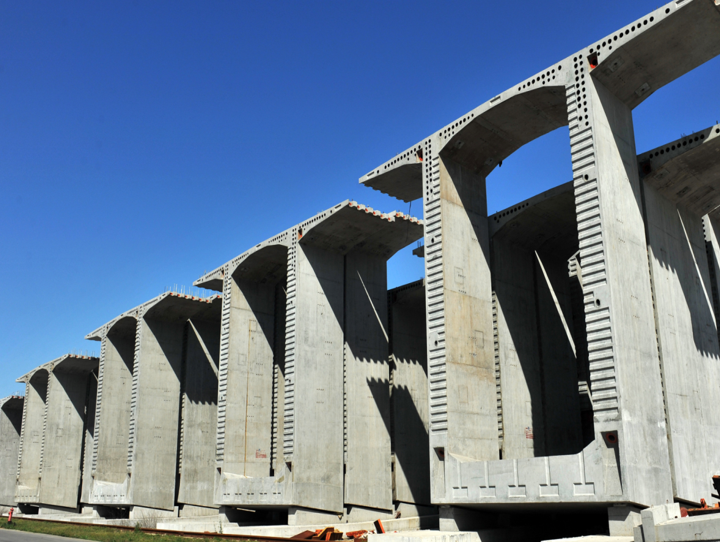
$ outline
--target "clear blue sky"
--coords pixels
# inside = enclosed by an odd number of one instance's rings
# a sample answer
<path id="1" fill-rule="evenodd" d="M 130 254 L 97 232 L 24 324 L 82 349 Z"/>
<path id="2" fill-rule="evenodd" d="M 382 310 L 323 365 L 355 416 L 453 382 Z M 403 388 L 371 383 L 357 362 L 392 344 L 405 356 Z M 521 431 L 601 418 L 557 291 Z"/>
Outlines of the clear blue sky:
<path id="1" fill-rule="evenodd" d="M 659 2 L 607 0 L 591 7 L 568 0 L 538 2 L 422 1 L 166 1 L 0 1 L 0 321 L 0 397 L 22 390 L 15 377 L 70 350 L 99 350 L 98 343 L 84 341 L 84 335 L 124 311 L 176 284 L 184 286 L 260 241 L 348 197 L 385 211 L 408 210 L 408 205 L 358 185 L 358 177 L 503 90 L 658 7 Z M 640 152 L 713 124 L 719 117 L 720 59 L 716 59 L 651 97 L 635 111 L 637 147 Z M 520 150 L 489 178 L 489 211 L 494 212 L 570 179 L 568 134 L 565 127 Z M 422 261 L 404 251 L 390 262 L 391 287 L 422 277 Z M 413 203 L 412 213 L 421 217 L 420 201 Z"/>

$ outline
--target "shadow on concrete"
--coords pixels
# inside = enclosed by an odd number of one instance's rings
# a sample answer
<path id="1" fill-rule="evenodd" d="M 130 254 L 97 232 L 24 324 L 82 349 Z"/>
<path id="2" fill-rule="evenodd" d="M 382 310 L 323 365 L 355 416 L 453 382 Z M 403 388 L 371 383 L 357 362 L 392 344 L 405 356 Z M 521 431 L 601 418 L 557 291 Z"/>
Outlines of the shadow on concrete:
<path id="1" fill-rule="evenodd" d="M 393 414 L 390 419 L 382 418 L 386 425 L 386 429 L 390 434 L 397 463 L 402 467 L 412 496 L 412 503 L 430 505 L 429 440 L 428 430 L 415 405 L 411 390 L 404 386 L 393 386 L 390 409 Z M 386 404 L 390 386 L 388 381 L 373 379 L 367 379 L 368 387 L 371 391 L 378 407 Z"/>
<path id="2" fill-rule="evenodd" d="M 664 247 L 652 241 L 652 236 L 648 235 L 652 257 L 664 268 L 676 276 L 681 287 L 685 304 L 682 308 L 687 310 L 691 319 L 694 346 L 701 355 L 716 359 L 720 357 L 720 352 L 717 339 L 717 322 L 710 341 L 703 333 L 707 326 L 715 322 L 715 308 L 712 304 L 712 287 L 708 280 L 703 275 L 703 271 L 709 274 L 709 266 L 714 264 L 708 261 L 707 252 L 698 254 L 694 250 L 684 230 L 689 226 L 688 222 L 682 220 L 679 214 L 675 213 L 673 217 L 666 217 L 675 224 L 681 236 L 674 247 Z M 646 228 L 654 227 L 646 223 Z M 689 281 L 690 276 L 695 280 Z M 691 232 L 686 233 L 692 237 Z"/>

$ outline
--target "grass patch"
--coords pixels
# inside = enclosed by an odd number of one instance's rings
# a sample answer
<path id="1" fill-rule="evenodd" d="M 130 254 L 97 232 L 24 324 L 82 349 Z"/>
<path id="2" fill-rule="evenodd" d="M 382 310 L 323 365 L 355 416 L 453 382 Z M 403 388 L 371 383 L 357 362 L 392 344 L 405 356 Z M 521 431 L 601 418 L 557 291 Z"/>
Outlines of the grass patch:
<path id="1" fill-rule="evenodd" d="M 187 537 L 168 535 L 155 535 L 142 532 L 139 528 L 132 530 L 126 530 L 109 527 L 77 525 L 69 523 L 59 522 L 31 521 L 20 519 L 13 519 L 12 524 L 8 524 L 6 518 L 0 518 L 0 529 L 12 530 L 53 535 L 100 542 L 187 542 L 192 539 Z M 210 539 L 204 539 L 225 542 L 221 538 L 214 537 Z"/>

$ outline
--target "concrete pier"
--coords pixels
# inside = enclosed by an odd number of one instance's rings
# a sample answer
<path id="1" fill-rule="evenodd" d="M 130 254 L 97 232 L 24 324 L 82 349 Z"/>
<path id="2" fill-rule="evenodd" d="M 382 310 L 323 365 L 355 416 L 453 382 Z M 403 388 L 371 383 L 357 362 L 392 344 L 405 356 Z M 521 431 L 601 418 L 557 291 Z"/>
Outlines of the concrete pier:
<path id="1" fill-rule="evenodd" d="M 194 285 L 223 291 L 223 302 L 217 456 L 216 505 L 246 507 L 289 507 L 290 522 L 322 521 L 322 513 L 303 512 L 304 508 L 330 512 L 330 517 L 364 514 L 393 514 L 391 467 L 390 404 L 386 262 L 395 252 L 422 236 L 421 222 L 399 213 L 384 214 L 348 200 L 258 245 L 197 281 Z"/>
<path id="2" fill-rule="evenodd" d="M 178 483 L 188 504 L 213 506 L 205 500 L 210 494 L 208 483 L 201 478 L 208 475 L 207 459 L 203 460 L 203 447 L 212 446 L 212 436 L 205 423 L 213 421 L 212 391 L 215 359 L 219 331 L 220 299 L 216 296 L 204 299 L 167 292 L 119 316 L 85 338 L 102 341 L 98 383 L 95 440 L 92 461 L 92 485 L 87 505 L 126 508 L 131 519 L 177 515 L 176 494 Z M 188 424 L 181 424 L 181 415 L 187 415 Z M 179 441 L 183 452 L 179 463 Z M 184 438 L 179 438 L 182 425 Z M 203 383 L 210 387 L 199 389 Z M 199 372 L 187 373 L 188 369 Z"/>
<path id="3" fill-rule="evenodd" d="M 98 358 L 68 354 L 45 364 L 18 379 L 26 384 L 26 400 L 23 419 L 16 498 L 19 503 L 30 504 L 76 513 L 79 508 L 78 496 L 82 490 L 87 423 L 87 412 L 93 412 L 95 399 L 93 394 Z"/>
<path id="4" fill-rule="evenodd" d="M 22 423 L 24 398 L 20 396 L 10 396 L 0 399 L 0 509 L 16 506 L 15 490 L 18 468 L 18 457 Z"/>

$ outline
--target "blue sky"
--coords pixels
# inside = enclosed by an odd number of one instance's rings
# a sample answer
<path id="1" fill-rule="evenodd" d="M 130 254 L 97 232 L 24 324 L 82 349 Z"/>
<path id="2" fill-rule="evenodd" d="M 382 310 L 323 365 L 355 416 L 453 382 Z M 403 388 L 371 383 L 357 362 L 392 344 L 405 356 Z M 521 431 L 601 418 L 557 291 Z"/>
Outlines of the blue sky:
<path id="1" fill-rule="evenodd" d="M 349 197 L 384 211 L 409 210 L 409 205 L 358 185 L 358 177 L 503 90 L 658 7 L 658 2 L 607 0 L 589 10 L 576 2 L 371 1 L 57 2 L 0 0 L 0 284 L 0 397 L 22 390 L 15 377 L 70 350 L 99 350 L 98 343 L 84 341 L 84 335 L 124 311 L 176 285 L 186 285 L 260 241 Z M 714 60 L 652 96 L 635 111 L 637 148 L 640 152 L 713 124 L 719 119 L 720 58 Z M 565 127 L 521 149 L 488 178 L 489 212 L 497 211 L 570 179 L 568 134 Z M 389 263 L 391 287 L 421 278 L 422 261 L 404 251 Z M 422 216 L 420 201 L 412 204 L 412 214 Z"/>

